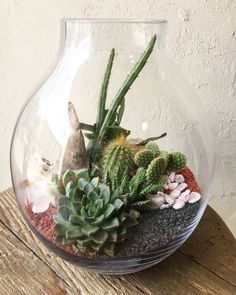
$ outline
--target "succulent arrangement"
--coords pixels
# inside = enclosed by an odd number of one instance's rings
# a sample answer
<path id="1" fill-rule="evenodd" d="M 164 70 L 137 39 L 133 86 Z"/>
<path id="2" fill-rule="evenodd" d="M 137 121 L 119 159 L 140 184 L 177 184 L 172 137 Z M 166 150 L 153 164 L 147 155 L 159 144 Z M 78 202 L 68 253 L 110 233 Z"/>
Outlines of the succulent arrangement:
<path id="1" fill-rule="evenodd" d="M 50 186 L 50 191 L 58 198 L 58 210 L 54 218 L 55 224 L 54 230 L 57 241 L 65 245 L 72 245 L 74 249 L 85 253 L 89 255 L 106 254 L 113 257 L 117 247 L 125 238 L 129 228 L 138 225 L 138 216 L 148 210 L 157 210 L 151 200 L 150 195 L 159 192 L 163 192 L 170 173 L 182 169 L 186 164 L 186 156 L 180 152 L 169 153 L 159 148 L 155 141 L 167 135 L 165 132 L 160 136 L 154 136 L 133 144 L 128 138 L 131 132 L 120 126 L 125 109 L 125 97 L 128 91 L 141 72 L 153 50 L 156 40 L 155 34 L 142 55 L 125 80 L 115 96 L 109 108 L 106 107 L 107 90 L 111 76 L 111 72 L 115 55 L 115 49 L 111 50 L 101 87 L 96 121 L 93 125 L 79 122 L 77 115 L 72 103 L 69 103 L 68 111 L 73 132 L 68 141 L 64 153 L 60 173 L 53 176 Z M 89 141 L 85 147 L 84 135 Z"/>

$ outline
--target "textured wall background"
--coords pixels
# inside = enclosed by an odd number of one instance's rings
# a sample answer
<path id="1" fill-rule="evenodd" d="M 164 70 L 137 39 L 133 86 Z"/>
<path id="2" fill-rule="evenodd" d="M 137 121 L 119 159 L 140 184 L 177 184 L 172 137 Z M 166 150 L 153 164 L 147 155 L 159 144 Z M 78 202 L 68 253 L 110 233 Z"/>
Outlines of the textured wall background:
<path id="1" fill-rule="evenodd" d="M 0 0 L 0 118 L 0 160 L 1 166 L 0 191 L 11 185 L 9 166 L 9 149 L 11 136 L 17 115 L 21 108 L 23 103 L 30 95 L 42 79 L 55 58 L 59 42 L 60 30 L 59 20 L 64 17 L 99 17 L 122 18 L 158 18 L 167 19 L 169 23 L 167 42 L 168 53 L 184 76 L 188 79 L 199 95 L 214 129 L 218 160 L 215 179 L 214 194 L 210 202 L 236 234 L 236 17 L 236 0 L 141 0 L 92 0 L 88 1 L 74 0 Z"/>

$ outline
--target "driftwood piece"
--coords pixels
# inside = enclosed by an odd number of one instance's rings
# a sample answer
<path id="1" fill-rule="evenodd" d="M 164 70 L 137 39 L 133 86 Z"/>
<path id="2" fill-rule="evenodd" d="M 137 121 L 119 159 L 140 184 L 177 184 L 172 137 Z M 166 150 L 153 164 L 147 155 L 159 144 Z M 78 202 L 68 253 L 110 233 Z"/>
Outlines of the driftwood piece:
<path id="1" fill-rule="evenodd" d="M 65 147 L 63 156 L 61 164 L 60 174 L 63 175 L 66 170 L 69 169 L 75 170 L 83 168 L 88 168 L 88 161 L 87 152 L 85 146 L 84 137 L 81 129 L 79 120 L 72 102 L 68 102 L 68 112 L 70 124 L 72 131 L 71 135 L 69 137 Z"/>
<path id="2" fill-rule="evenodd" d="M 135 274 L 119 276 L 109 276 L 92 274 L 67 263 L 55 255 L 42 245 L 29 229 L 23 219 L 17 207 L 12 188 L 0 194 L 0 221 L 5 229 L 0 228 L 1 233 L 0 246 L 0 264 L 2 271 L 0 269 L 0 295 L 10 295 L 21 294 L 34 295 L 42 294 L 103 295 L 174 295 L 178 294 L 185 295 L 202 295 L 206 294 L 213 295 L 231 295 L 236 294 L 236 243 L 235 239 L 220 217 L 208 206 L 203 218 L 196 230 L 184 245 L 172 255 L 161 263 L 149 269 Z M 23 279 L 25 290 L 22 288 Z M 23 253 L 21 249 L 25 249 Z"/>

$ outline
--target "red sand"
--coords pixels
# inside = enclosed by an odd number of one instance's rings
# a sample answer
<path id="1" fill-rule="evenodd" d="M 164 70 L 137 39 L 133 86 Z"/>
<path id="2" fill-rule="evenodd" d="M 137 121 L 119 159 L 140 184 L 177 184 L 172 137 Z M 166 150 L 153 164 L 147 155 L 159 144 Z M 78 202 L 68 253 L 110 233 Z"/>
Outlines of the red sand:
<path id="1" fill-rule="evenodd" d="M 80 256 L 84 256 L 84 254 L 80 252 L 75 252 L 71 246 L 65 246 L 60 243 L 56 242 L 55 239 L 54 229 L 55 223 L 53 219 L 53 217 L 57 211 L 57 208 L 56 208 L 51 205 L 47 211 L 43 213 L 38 213 L 36 214 L 32 212 L 32 204 L 28 203 L 24 206 L 24 210 L 28 218 L 37 231 L 41 234 L 54 244 L 61 248 L 62 249 L 72 254 L 78 255 Z M 192 172 L 188 167 L 185 167 L 179 171 L 178 172 L 178 173 L 183 175 L 190 191 L 199 192 L 200 194 L 200 188 L 197 183 Z"/>
<path id="2" fill-rule="evenodd" d="M 54 244 L 61 248 L 62 249 L 68 252 L 75 254 L 74 249 L 70 246 L 65 246 L 60 243 L 56 242 L 55 239 L 54 229 L 55 223 L 53 219 L 53 218 L 57 211 L 57 208 L 56 208 L 51 205 L 50 205 L 48 210 L 46 212 L 42 213 L 33 213 L 32 210 L 32 205 L 31 203 L 27 203 L 24 208 L 24 210 L 27 216 L 31 223 L 35 228 L 41 234 Z M 79 255 L 82 256 L 84 254 L 79 252 Z"/>
<path id="3" fill-rule="evenodd" d="M 178 173 L 183 175 L 185 179 L 186 184 L 187 182 L 188 188 L 190 189 L 191 193 L 192 191 L 200 193 L 201 191 L 200 187 L 198 185 L 192 172 L 188 167 L 184 167 L 183 169 L 178 172 Z"/>

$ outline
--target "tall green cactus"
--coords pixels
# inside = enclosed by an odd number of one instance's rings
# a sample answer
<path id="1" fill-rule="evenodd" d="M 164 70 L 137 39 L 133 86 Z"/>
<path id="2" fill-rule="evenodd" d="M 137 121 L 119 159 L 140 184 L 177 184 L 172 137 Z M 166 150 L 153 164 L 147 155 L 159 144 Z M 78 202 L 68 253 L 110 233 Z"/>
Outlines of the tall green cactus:
<path id="1" fill-rule="evenodd" d="M 113 189 L 120 187 L 123 179 L 124 172 L 128 170 L 132 167 L 133 163 L 133 159 L 131 149 L 126 139 L 122 136 L 121 136 L 112 141 L 105 147 L 104 152 L 102 168 L 103 172 L 103 176 L 105 183 L 109 184 Z"/>
<path id="2" fill-rule="evenodd" d="M 90 165 L 92 169 L 96 170 L 100 157 L 101 153 L 101 146 L 103 146 L 106 141 L 111 140 L 122 134 L 126 137 L 129 135 L 130 131 L 120 127 L 120 123 L 124 112 L 125 104 L 125 97 L 130 88 L 139 75 L 141 71 L 147 62 L 148 59 L 152 52 L 156 42 L 156 35 L 154 35 L 150 41 L 147 47 L 121 86 L 111 103 L 110 107 L 107 109 L 105 108 L 106 104 L 106 99 L 108 86 L 114 59 L 115 53 L 114 49 L 112 49 L 105 72 L 104 77 L 102 84 L 98 107 L 97 119 L 95 124 L 91 125 L 83 123 L 81 123 L 81 128 L 90 132 L 84 135 L 89 139 L 88 152 L 90 161 Z"/>

